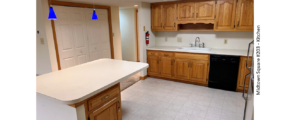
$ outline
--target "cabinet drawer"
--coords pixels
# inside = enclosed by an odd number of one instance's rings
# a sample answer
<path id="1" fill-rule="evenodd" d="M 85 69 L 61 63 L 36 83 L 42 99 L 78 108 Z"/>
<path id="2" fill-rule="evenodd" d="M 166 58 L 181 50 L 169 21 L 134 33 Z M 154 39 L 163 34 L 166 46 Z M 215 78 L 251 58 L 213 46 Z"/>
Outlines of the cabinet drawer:
<path id="1" fill-rule="evenodd" d="M 184 58 L 188 59 L 203 60 L 209 60 L 209 55 L 203 54 L 196 54 L 182 53 L 175 53 L 175 58 Z"/>
<path id="2" fill-rule="evenodd" d="M 158 52 L 154 51 L 147 51 L 147 55 L 156 56 L 160 55 L 159 54 Z"/>
<path id="3" fill-rule="evenodd" d="M 89 111 L 90 111 L 99 106 L 106 103 L 107 102 L 112 99 L 119 95 L 120 91 L 118 86 L 116 86 L 111 88 L 110 88 L 104 92 L 98 95 L 97 95 L 89 100 L 88 101 L 88 107 Z"/>
<path id="4" fill-rule="evenodd" d="M 160 56 L 165 57 L 173 57 L 174 54 L 173 53 L 165 52 L 160 52 Z"/>

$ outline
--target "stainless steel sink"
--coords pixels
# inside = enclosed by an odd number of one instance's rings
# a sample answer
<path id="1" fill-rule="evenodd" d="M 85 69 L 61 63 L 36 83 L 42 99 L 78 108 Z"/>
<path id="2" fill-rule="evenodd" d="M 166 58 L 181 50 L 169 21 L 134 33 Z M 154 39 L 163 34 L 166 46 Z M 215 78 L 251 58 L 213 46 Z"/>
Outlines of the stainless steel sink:
<path id="1" fill-rule="evenodd" d="M 212 49 L 210 48 L 206 48 L 192 47 L 181 47 L 175 50 L 183 50 L 196 51 L 209 51 Z"/>

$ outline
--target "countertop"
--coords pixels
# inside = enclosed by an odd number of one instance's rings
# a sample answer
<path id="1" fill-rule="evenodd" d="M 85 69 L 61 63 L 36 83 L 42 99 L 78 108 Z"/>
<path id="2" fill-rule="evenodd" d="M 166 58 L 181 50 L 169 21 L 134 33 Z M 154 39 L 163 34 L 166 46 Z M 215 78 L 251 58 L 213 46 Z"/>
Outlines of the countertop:
<path id="1" fill-rule="evenodd" d="M 155 47 L 150 47 L 146 49 L 149 50 L 153 50 L 166 51 L 181 52 L 196 53 L 212 54 L 223 55 L 227 55 L 242 56 L 247 56 L 247 50 L 241 50 L 225 49 L 212 49 L 209 51 L 196 51 L 182 50 L 178 50 L 176 49 L 180 47 L 172 46 L 153 46 Z M 250 56 L 252 53 L 252 51 L 250 51 Z"/>
<path id="2" fill-rule="evenodd" d="M 72 67 L 42 75 L 37 77 L 37 93 L 38 93 L 57 99 L 61 101 L 65 104 L 72 104 L 80 102 L 112 86 L 117 84 L 121 81 L 139 72 L 144 69 L 148 68 L 148 63 L 132 62 L 119 60 L 107 59 L 100 59 L 90 62 L 86 63 Z"/>

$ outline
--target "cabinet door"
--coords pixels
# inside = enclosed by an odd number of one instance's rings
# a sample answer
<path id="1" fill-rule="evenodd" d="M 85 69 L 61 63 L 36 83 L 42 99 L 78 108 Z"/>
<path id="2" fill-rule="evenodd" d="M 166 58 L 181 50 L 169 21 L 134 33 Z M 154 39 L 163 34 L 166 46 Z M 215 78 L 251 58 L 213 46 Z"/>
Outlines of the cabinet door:
<path id="1" fill-rule="evenodd" d="M 182 59 L 176 58 L 174 64 L 174 77 L 177 78 L 188 80 L 189 79 L 189 75 L 190 71 L 189 70 L 189 66 L 190 60 L 188 59 Z"/>
<path id="2" fill-rule="evenodd" d="M 160 60 L 160 72 L 161 76 L 166 77 L 172 77 L 172 72 L 173 68 L 172 70 L 173 62 L 173 61 L 171 57 L 161 57 Z"/>
<path id="3" fill-rule="evenodd" d="M 147 62 L 149 65 L 148 70 L 148 74 L 151 75 L 159 75 L 160 74 L 159 69 L 159 60 L 158 56 L 148 56 L 148 61 Z"/>
<path id="4" fill-rule="evenodd" d="M 163 22 L 163 16 L 162 18 L 163 12 L 163 5 L 152 5 L 151 10 L 151 22 L 152 30 L 162 30 L 163 28 L 163 24 L 162 26 Z"/>
<path id="5" fill-rule="evenodd" d="M 210 61 L 196 60 L 191 60 L 190 67 L 190 81 L 202 83 L 207 83 L 208 76 L 209 62 Z"/>
<path id="6" fill-rule="evenodd" d="M 95 111 L 91 114 L 90 115 L 90 120 L 121 120 L 120 103 L 118 100 L 116 101 L 112 101 L 112 103 L 107 104 L 99 109 Z"/>
<path id="7" fill-rule="evenodd" d="M 236 0 L 218 0 L 217 3 L 216 8 L 215 29 L 216 30 L 232 30 L 234 29 L 235 21 L 234 23 L 235 19 L 236 4 Z"/>
<path id="8" fill-rule="evenodd" d="M 215 14 L 215 1 L 208 1 L 204 2 L 197 2 L 195 3 L 196 19 L 212 19 L 213 21 Z"/>
<path id="9" fill-rule="evenodd" d="M 236 29 L 239 30 L 246 30 L 253 31 L 254 25 L 254 4 L 253 0 L 239 0 L 237 4 L 236 21 L 236 25 L 237 25 Z"/>
<path id="10" fill-rule="evenodd" d="M 176 6 L 178 5 L 174 4 L 165 4 L 163 10 L 164 8 L 164 19 L 165 17 L 164 24 L 164 30 L 176 30 Z"/>
<path id="11" fill-rule="evenodd" d="M 239 74 L 237 89 L 240 91 L 242 91 L 244 86 L 245 78 L 246 75 L 250 73 L 250 71 L 246 68 L 247 58 L 248 57 L 241 57 L 240 62 L 239 70 Z M 246 79 L 246 90 L 248 89 L 249 81 L 250 76 L 249 75 Z M 253 59 L 249 58 L 248 65 L 250 68 L 251 64 L 251 60 Z"/>
<path id="12" fill-rule="evenodd" d="M 195 3 L 191 2 L 187 3 L 182 3 L 178 4 L 178 20 L 191 20 L 195 19 L 194 15 L 195 9 Z"/>

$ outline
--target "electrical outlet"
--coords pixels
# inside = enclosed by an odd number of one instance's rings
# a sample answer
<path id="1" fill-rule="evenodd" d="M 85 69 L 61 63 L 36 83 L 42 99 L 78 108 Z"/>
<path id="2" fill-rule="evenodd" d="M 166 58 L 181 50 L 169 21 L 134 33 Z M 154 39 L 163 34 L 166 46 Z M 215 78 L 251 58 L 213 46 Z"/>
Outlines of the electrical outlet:
<path id="1" fill-rule="evenodd" d="M 45 39 L 41 38 L 40 39 L 41 44 L 44 44 L 44 40 Z"/>
<path id="2" fill-rule="evenodd" d="M 224 42 L 224 44 L 227 44 L 227 39 L 225 39 Z"/>
<path id="3" fill-rule="evenodd" d="M 182 38 L 181 37 L 177 37 L 177 42 L 182 42 Z"/>

